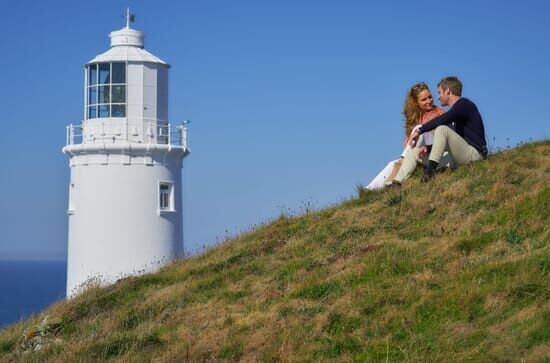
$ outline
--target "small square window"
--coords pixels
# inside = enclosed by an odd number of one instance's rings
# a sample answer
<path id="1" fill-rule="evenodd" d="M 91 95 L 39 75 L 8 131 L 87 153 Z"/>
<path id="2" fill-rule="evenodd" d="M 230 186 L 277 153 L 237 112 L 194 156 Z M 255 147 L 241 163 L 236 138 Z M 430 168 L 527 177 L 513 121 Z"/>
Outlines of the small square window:
<path id="1" fill-rule="evenodd" d="M 174 204 L 173 187 L 173 183 L 167 182 L 159 182 L 159 211 L 175 211 Z"/>

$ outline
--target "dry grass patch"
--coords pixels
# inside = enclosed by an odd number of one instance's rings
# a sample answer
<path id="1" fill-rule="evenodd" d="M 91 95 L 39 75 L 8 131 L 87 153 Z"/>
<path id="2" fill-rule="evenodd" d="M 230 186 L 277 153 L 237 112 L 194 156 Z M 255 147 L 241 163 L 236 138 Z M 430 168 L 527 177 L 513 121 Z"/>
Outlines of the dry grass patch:
<path id="1" fill-rule="evenodd" d="M 208 250 L 204 254 L 174 264 L 155 274 L 124 280 L 111 287 L 93 289 L 78 298 L 55 305 L 43 314 L 0 332 L 0 361 L 20 361 L 23 356 L 19 347 L 22 332 L 41 322 L 45 314 L 62 319 L 64 328 L 58 337 L 63 343 L 26 356 L 29 361 L 85 361 L 90 359 L 117 361 L 445 361 L 449 359 L 487 361 L 538 359 L 548 354 L 550 315 L 549 311 L 550 261 L 549 243 L 550 205 L 550 142 L 543 142 L 493 156 L 489 160 L 437 175 L 433 184 L 421 185 L 415 176 L 399 190 L 364 192 L 358 197 L 317 212 L 308 211 L 302 216 L 283 216 Z"/>
<path id="2" fill-rule="evenodd" d="M 539 311 L 540 307 L 536 306 L 530 306 L 522 309 L 516 312 L 507 318 L 503 321 L 490 327 L 489 329 L 491 333 L 495 335 L 499 335 L 510 328 L 514 324 L 518 322 L 526 320 L 532 318 Z"/>

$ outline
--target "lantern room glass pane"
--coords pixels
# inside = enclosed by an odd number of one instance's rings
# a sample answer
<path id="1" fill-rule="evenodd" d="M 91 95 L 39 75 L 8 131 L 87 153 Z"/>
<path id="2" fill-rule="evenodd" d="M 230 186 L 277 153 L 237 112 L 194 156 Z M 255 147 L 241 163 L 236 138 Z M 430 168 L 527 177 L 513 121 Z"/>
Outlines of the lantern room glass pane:
<path id="1" fill-rule="evenodd" d="M 92 106 L 88 108 L 88 117 L 89 119 L 98 117 L 97 116 L 97 110 L 96 106 Z"/>
<path id="2" fill-rule="evenodd" d="M 89 87 L 88 92 L 88 105 L 92 105 L 97 103 L 97 86 L 92 86 L 94 87 Z"/>
<path id="3" fill-rule="evenodd" d="M 109 112 L 109 105 L 100 105 L 98 110 L 99 112 L 98 117 L 109 117 L 110 113 Z"/>
<path id="4" fill-rule="evenodd" d="M 99 83 L 102 84 L 106 84 L 110 83 L 110 64 L 108 63 L 98 64 L 99 72 Z"/>
<path id="5" fill-rule="evenodd" d="M 93 85 L 97 84 L 97 65 L 93 64 L 88 66 L 88 83 L 89 85 Z"/>
<path id="6" fill-rule="evenodd" d="M 125 86 L 123 85 L 113 85 L 112 88 L 112 97 L 111 102 L 116 103 L 125 103 Z"/>
<path id="7" fill-rule="evenodd" d="M 112 117 L 124 117 L 126 116 L 125 109 L 126 108 L 125 105 L 112 105 Z"/>
<path id="8" fill-rule="evenodd" d="M 99 86 L 99 94 L 98 103 L 109 103 L 110 101 L 110 86 L 108 85 L 104 86 Z"/>
<path id="9" fill-rule="evenodd" d="M 112 63 L 112 83 L 126 83 L 126 64 L 124 63 Z"/>

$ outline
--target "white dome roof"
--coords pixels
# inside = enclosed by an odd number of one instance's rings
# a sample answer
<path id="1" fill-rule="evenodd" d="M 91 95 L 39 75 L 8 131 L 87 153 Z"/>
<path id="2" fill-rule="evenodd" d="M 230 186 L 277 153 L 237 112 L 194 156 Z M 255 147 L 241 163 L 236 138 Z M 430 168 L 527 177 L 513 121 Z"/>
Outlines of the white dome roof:
<path id="1" fill-rule="evenodd" d="M 114 62 L 124 62 L 128 61 L 158 63 L 168 66 L 170 65 L 154 55 L 143 49 L 144 43 L 144 33 L 127 27 L 110 33 L 111 43 L 111 48 L 88 62 L 87 64 L 91 63 Z"/>
<path id="2" fill-rule="evenodd" d="M 111 39 L 111 47 L 118 46 L 131 45 L 136 46 L 142 48 L 144 47 L 144 33 L 128 27 L 126 27 L 116 31 L 111 32 L 109 36 Z"/>

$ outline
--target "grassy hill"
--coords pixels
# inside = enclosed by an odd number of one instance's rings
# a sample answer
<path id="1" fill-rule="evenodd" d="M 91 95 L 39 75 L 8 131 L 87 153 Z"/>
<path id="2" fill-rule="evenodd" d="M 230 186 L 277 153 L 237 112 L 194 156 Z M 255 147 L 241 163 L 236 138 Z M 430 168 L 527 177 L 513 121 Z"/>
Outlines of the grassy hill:
<path id="1" fill-rule="evenodd" d="M 487 160 L 437 175 L 434 182 L 423 186 L 415 176 L 400 189 L 364 193 L 341 204 L 297 217 L 283 216 L 193 258 L 173 264 L 158 273 L 124 280 L 108 288 L 93 288 L 77 298 L 54 305 L 40 315 L 0 331 L 0 361 L 87 361 L 91 360 L 138 361 L 399 361 L 550 361 L 550 142 L 545 141 L 498 153 Z"/>

